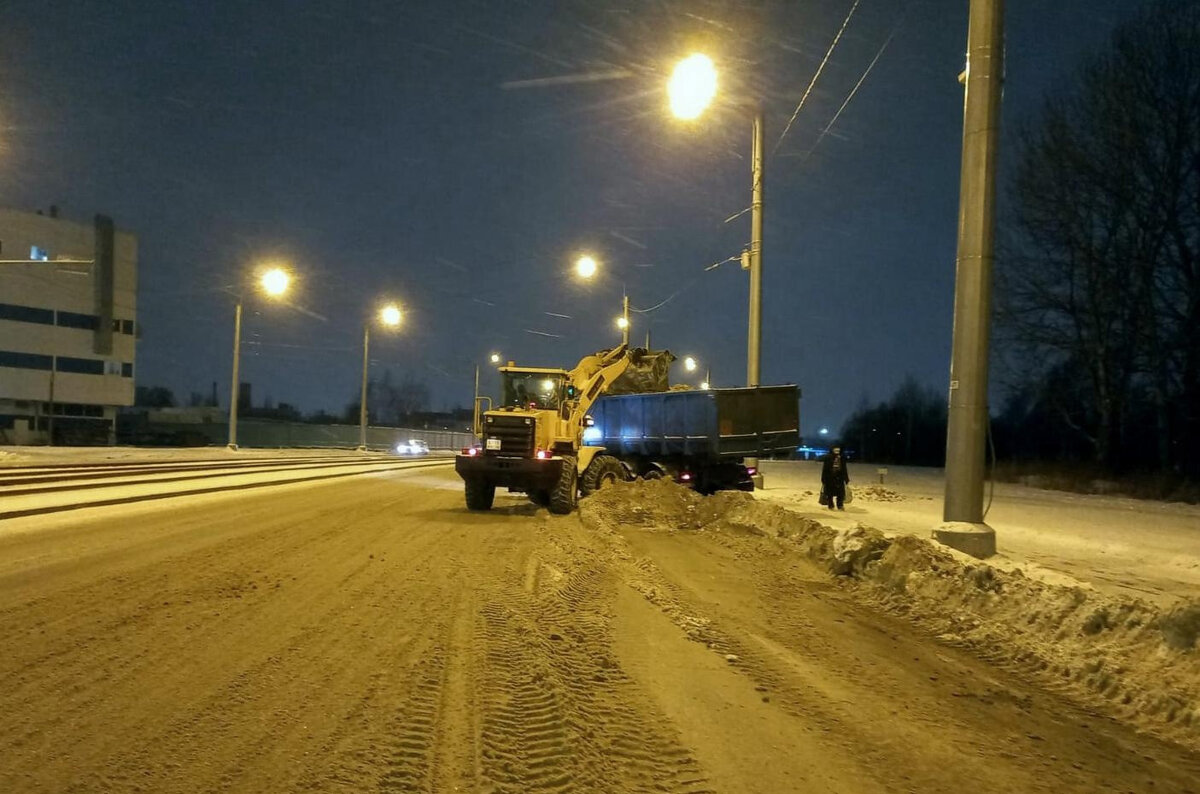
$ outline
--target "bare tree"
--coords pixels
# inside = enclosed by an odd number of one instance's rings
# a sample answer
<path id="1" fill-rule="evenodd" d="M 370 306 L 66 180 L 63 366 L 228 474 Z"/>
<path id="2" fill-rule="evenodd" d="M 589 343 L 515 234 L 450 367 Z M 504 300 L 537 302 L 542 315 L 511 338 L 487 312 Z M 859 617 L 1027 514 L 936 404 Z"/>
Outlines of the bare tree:
<path id="1" fill-rule="evenodd" d="M 1088 381 L 1092 422 L 1079 428 L 1092 444 L 1096 461 L 1110 467 L 1117 464 L 1131 400 L 1143 392 L 1154 396 L 1161 463 L 1183 463 L 1200 437 L 1195 406 L 1200 405 L 1200 106 L 1200 1 L 1158 0 L 1116 31 L 1109 49 L 1084 66 L 1074 87 L 1047 99 L 1039 125 L 1024 132 L 1012 193 L 1011 246 L 999 270 L 998 335 L 1002 343 L 1021 352 L 1032 379 L 1069 365 Z"/>

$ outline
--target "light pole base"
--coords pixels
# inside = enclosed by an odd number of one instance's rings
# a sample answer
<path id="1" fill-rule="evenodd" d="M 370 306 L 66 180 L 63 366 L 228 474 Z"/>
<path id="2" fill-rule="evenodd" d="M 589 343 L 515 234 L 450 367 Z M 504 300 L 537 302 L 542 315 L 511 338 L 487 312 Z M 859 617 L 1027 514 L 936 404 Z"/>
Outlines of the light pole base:
<path id="1" fill-rule="evenodd" d="M 979 559 L 985 559 L 997 554 L 995 530 L 983 522 L 946 522 L 933 529 L 932 537 L 940 543 Z"/>
<path id="2" fill-rule="evenodd" d="M 361 446 L 356 447 L 356 451 L 362 453 L 368 452 L 368 448 L 365 446 L 359 445 Z"/>
<path id="3" fill-rule="evenodd" d="M 228 451 L 234 452 L 238 451 L 239 447 L 236 443 L 230 443 L 226 445 Z"/>

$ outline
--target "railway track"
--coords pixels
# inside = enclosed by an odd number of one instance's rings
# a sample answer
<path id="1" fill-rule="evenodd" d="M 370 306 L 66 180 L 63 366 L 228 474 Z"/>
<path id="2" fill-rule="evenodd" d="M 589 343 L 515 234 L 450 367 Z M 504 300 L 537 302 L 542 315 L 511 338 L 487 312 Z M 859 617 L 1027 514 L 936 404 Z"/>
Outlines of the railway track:
<path id="1" fill-rule="evenodd" d="M 131 462 L 84 464 L 61 464 L 0 469 L 0 520 L 93 507 L 116 505 L 191 495 L 207 494 L 364 475 L 400 470 L 442 467 L 452 464 L 452 458 L 405 459 L 387 455 L 368 455 L 360 457 L 317 457 L 309 456 L 257 458 L 238 460 L 219 459 L 159 462 Z"/>

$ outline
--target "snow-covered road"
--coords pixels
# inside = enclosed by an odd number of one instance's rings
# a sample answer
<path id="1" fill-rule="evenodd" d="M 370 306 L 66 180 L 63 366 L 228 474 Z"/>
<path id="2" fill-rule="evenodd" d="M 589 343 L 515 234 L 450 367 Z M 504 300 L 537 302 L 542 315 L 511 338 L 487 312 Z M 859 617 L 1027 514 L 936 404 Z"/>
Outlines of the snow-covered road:
<path id="1" fill-rule="evenodd" d="M 745 532 L 678 532 L 650 526 L 599 527 L 588 513 L 554 518 L 521 499 L 500 495 L 492 513 L 468 514 L 456 475 L 444 469 L 388 472 L 340 480 L 15 519 L 0 548 L 0 791 L 193 791 L 764 792 L 1195 792 L 1200 759 L 1175 745 L 1141 734 L 964 650 L 936 641 L 905 620 L 873 610 L 846 581 L 833 578 L 771 537 Z"/>

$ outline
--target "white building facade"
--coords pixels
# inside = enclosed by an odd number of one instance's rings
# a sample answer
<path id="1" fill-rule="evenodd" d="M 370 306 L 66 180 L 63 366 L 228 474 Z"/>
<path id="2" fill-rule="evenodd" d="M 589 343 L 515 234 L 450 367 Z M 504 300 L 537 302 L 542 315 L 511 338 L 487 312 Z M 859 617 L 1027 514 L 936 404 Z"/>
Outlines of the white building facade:
<path id="1" fill-rule="evenodd" d="M 91 224 L 63 220 L 53 207 L 48 214 L 0 209 L 0 444 L 83 444 L 114 443 L 117 408 L 134 404 L 136 356 L 137 239 L 132 233 L 115 230 L 111 219 L 98 215 Z"/>

